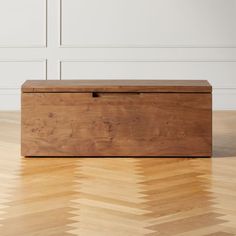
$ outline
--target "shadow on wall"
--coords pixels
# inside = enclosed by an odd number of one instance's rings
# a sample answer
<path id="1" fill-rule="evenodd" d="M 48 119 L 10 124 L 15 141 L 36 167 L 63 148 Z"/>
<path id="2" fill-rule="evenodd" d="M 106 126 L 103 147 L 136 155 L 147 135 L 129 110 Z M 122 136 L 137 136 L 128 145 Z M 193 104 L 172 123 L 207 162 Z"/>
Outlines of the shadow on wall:
<path id="1" fill-rule="evenodd" d="M 235 113 L 234 113 L 230 111 L 226 112 L 216 111 L 218 112 L 214 112 L 213 119 L 213 157 L 236 157 L 236 126 Z"/>

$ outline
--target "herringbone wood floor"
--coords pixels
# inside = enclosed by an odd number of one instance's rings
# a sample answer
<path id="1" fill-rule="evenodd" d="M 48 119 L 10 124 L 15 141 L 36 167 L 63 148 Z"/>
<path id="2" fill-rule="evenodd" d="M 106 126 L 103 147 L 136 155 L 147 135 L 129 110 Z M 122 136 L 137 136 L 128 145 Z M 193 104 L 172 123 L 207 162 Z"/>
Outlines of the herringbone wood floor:
<path id="1" fill-rule="evenodd" d="M 46 236 L 50 235 L 57 236 L 77 235 L 86 236 L 139 236 L 143 235 L 156 236 L 225 236 L 236 235 L 236 112 L 214 112 L 214 155 L 213 159 L 205 158 L 104 158 L 21 158 L 19 153 L 20 145 L 20 113 L 0 113 L 0 235 L 23 236 Z"/>

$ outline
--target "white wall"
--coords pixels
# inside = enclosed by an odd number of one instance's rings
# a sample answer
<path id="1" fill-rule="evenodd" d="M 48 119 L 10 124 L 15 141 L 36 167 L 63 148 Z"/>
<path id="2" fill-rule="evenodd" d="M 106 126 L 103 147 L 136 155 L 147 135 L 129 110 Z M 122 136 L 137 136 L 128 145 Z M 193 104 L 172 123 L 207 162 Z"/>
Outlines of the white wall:
<path id="1" fill-rule="evenodd" d="M 20 109 L 20 87 L 24 80 L 29 79 L 207 79 L 212 83 L 214 90 L 214 109 L 236 109 L 236 0 L 82 0 L 0 0 L 0 110 Z"/>

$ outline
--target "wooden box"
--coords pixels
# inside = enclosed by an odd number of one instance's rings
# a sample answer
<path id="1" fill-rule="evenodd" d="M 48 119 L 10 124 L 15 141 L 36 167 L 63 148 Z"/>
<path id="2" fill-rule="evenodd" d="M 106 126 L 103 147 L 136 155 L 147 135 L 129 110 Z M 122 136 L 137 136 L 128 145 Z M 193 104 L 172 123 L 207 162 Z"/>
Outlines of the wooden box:
<path id="1" fill-rule="evenodd" d="M 21 148 L 23 156 L 152 156 L 212 156 L 212 89 L 208 81 L 192 80 L 185 81 L 167 80 L 108 80 L 84 81 L 78 80 L 52 81 L 25 81 L 22 87 L 22 139 Z"/>

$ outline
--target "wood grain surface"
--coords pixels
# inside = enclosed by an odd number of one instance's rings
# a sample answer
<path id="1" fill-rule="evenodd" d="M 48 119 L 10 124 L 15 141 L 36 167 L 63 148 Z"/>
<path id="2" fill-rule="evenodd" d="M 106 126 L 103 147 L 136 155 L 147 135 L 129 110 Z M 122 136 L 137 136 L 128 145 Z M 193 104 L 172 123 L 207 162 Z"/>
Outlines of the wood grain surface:
<path id="1" fill-rule="evenodd" d="M 213 158 L 186 158 L 182 157 L 174 158 L 117 158 L 20 158 L 20 113 L 8 112 L 0 112 L 0 236 L 117 236 L 236 236 L 236 206 L 235 202 L 236 190 L 236 111 L 213 112 Z"/>
<path id="2" fill-rule="evenodd" d="M 204 80 L 27 80 L 22 86 L 22 92 L 92 92 L 96 91 L 101 92 L 201 92 L 199 93 L 207 92 L 211 92 L 212 88 L 208 81 Z"/>
<path id="3" fill-rule="evenodd" d="M 22 155 L 27 156 L 211 156 L 212 142 L 212 125 L 211 94 L 205 93 L 95 93 L 22 93 Z"/>

